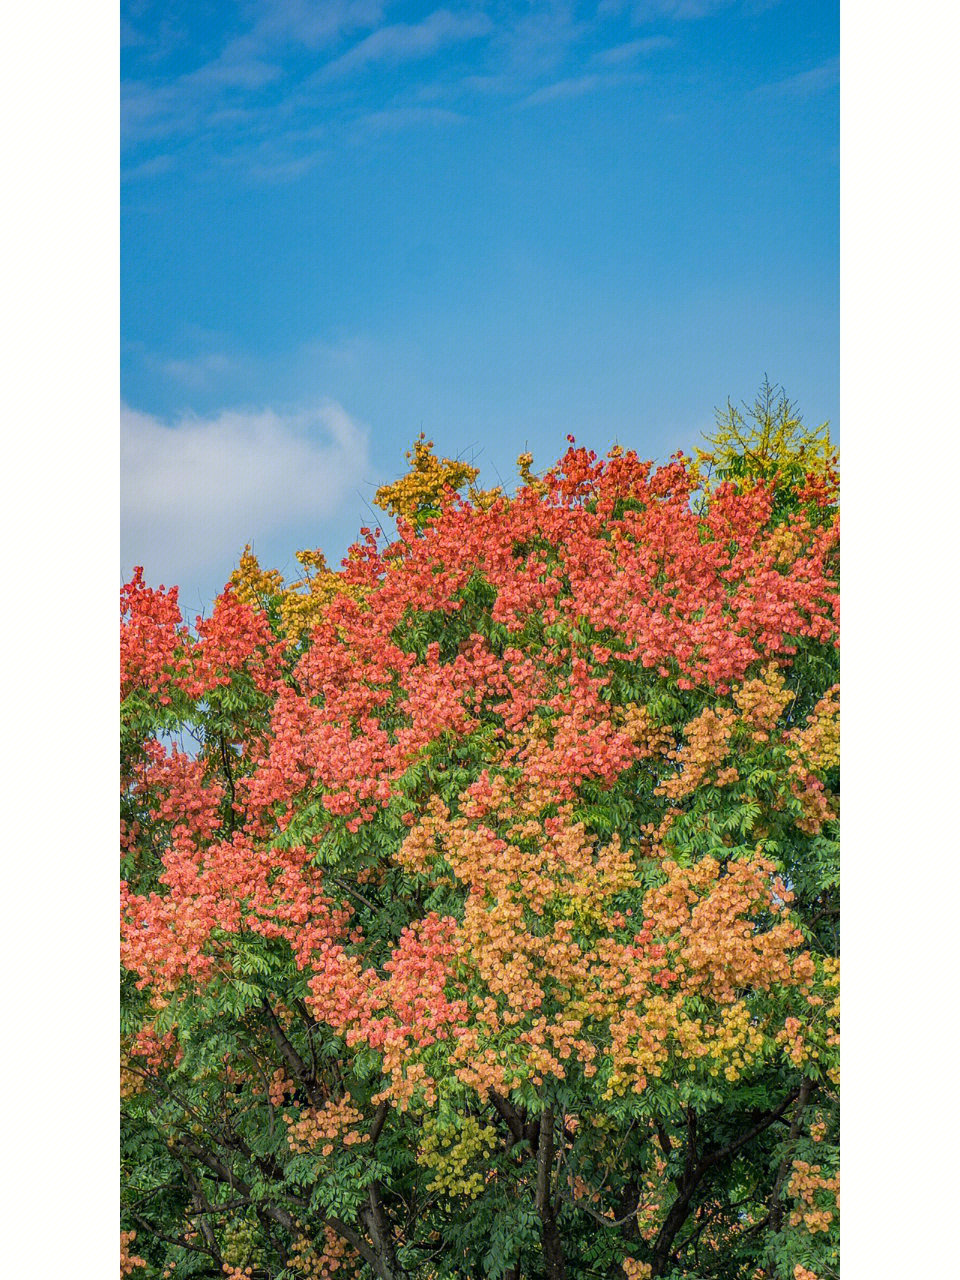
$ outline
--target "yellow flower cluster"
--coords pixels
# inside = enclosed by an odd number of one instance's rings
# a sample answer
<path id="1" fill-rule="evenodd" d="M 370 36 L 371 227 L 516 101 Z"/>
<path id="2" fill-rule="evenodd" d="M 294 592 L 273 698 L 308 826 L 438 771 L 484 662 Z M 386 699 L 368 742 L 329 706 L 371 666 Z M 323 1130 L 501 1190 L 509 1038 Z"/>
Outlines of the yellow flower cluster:
<path id="1" fill-rule="evenodd" d="M 241 557 L 239 567 L 230 578 L 239 599 L 255 608 L 265 608 L 270 601 L 277 602 L 285 634 L 295 642 L 320 623 L 330 602 L 340 594 L 355 599 L 362 599 L 362 587 L 346 582 L 342 574 L 328 568 L 323 553 L 318 550 L 301 550 L 296 553 L 296 558 L 306 571 L 303 577 L 288 585 L 278 570 L 262 570 L 248 543 Z"/>
<path id="2" fill-rule="evenodd" d="M 498 486 L 484 490 L 471 485 L 468 490 L 468 495 L 471 501 L 482 511 L 488 511 L 495 501 L 503 497 L 502 488 Z"/>
<path id="3" fill-rule="evenodd" d="M 793 731 L 787 736 L 794 758 L 809 769 L 825 772 L 840 765 L 839 697 L 839 685 L 835 685 L 820 699 L 807 719 L 805 728 Z"/>
<path id="4" fill-rule="evenodd" d="M 672 746 L 670 735 L 666 729 L 656 724 L 648 708 L 638 703 L 625 703 L 621 709 L 613 708 L 614 722 L 626 732 L 632 741 L 641 748 L 637 758 L 641 760 L 660 754 L 666 754 Z"/>
<path id="5" fill-rule="evenodd" d="M 792 759 L 789 771 L 792 776 L 792 791 L 801 804 L 803 813 L 797 824 L 800 829 L 810 834 L 817 834 L 825 822 L 837 817 L 836 797 L 827 792 L 819 775 L 839 766 L 839 686 L 834 686 L 817 703 L 804 728 L 792 731 L 784 737 Z"/>
<path id="6" fill-rule="evenodd" d="M 735 861 L 721 877 L 719 864 L 709 856 L 689 870 L 671 868 L 673 882 L 680 884 L 693 883 L 698 889 L 715 879 L 715 885 L 698 902 L 679 930 L 685 942 L 681 953 L 687 986 L 723 1005 L 733 1000 L 738 989 L 768 990 L 775 985 L 793 986 L 798 980 L 791 950 L 803 943 L 803 934 L 787 920 L 781 920 L 760 934 L 747 923 L 752 912 L 768 910 L 773 889 L 774 865 L 758 857 L 751 862 Z M 657 890 L 650 899 L 657 902 Z"/>
<path id="7" fill-rule="evenodd" d="M 729 740 L 734 727 L 735 717 L 733 710 L 726 708 L 715 709 L 707 707 L 685 727 L 686 743 L 677 750 L 666 752 L 667 757 L 677 763 L 677 772 L 657 787 L 657 793 L 675 800 L 692 794 L 711 773 L 716 786 L 721 786 L 737 780 L 738 774 L 734 767 L 719 771 L 719 766 L 729 754 Z"/>
<path id="8" fill-rule="evenodd" d="M 279 570 L 263 570 L 252 550 L 251 545 L 247 543 L 240 558 L 239 568 L 231 575 L 230 581 L 235 587 L 237 596 L 241 601 L 254 607 L 263 607 L 273 597 L 280 595 L 284 589 L 284 579 Z"/>
<path id="9" fill-rule="evenodd" d="M 631 1258 L 624 1258 L 622 1264 L 625 1275 L 632 1280 L 645 1280 L 652 1275 L 652 1269 L 650 1264 Z"/>
<path id="10" fill-rule="evenodd" d="M 423 1126 L 423 1136 L 417 1156 L 417 1164 L 433 1171 L 433 1177 L 426 1189 L 452 1197 L 458 1196 L 473 1199 L 483 1191 L 486 1175 L 477 1168 L 468 1171 L 468 1166 L 485 1159 L 497 1146 L 497 1133 L 491 1125 L 482 1126 L 473 1116 L 458 1115 L 453 1124 L 443 1125 L 431 1115 L 425 1118 Z"/>
<path id="11" fill-rule="evenodd" d="M 359 1260 L 353 1249 L 331 1227 L 324 1225 L 322 1241 L 313 1242 L 302 1236 L 293 1243 L 288 1260 L 289 1269 L 306 1280 L 329 1280 L 342 1271 L 346 1276 L 354 1272 L 353 1264 Z"/>
<path id="12" fill-rule="evenodd" d="M 446 496 L 473 482 L 479 474 L 479 469 L 459 460 L 440 458 L 433 454 L 433 442 L 426 440 L 422 431 L 411 450 L 406 452 L 407 459 L 411 464 L 411 470 L 399 480 L 379 488 L 374 498 L 375 505 L 396 516 L 412 520 L 422 509 L 439 506 Z"/>
<path id="13" fill-rule="evenodd" d="M 292 1152 L 301 1153 L 314 1150 L 319 1147 L 321 1156 L 326 1157 L 333 1153 L 335 1144 L 338 1140 L 346 1147 L 368 1141 L 370 1135 L 356 1131 L 356 1127 L 362 1120 L 362 1113 L 352 1106 L 349 1094 L 343 1100 L 330 1100 L 320 1109 L 305 1109 L 297 1119 L 289 1115 L 285 1116 L 285 1121 L 288 1126 L 288 1144 Z"/>
<path id="14" fill-rule="evenodd" d="M 767 542 L 766 553 L 771 556 L 775 565 L 779 567 L 787 567 L 795 563 L 809 542 L 811 529 L 804 517 L 793 517 L 773 530 Z"/>
<path id="15" fill-rule="evenodd" d="M 839 1176 L 826 1177 L 821 1174 L 821 1165 L 795 1159 L 792 1166 L 793 1172 L 787 1189 L 789 1194 L 799 1202 L 799 1206 L 790 1216 L 790 1224 L 796 1226 L 802 1222 L 811 1234 L 828 1231 L 839 1203 Z M 823 1204 L 824 1192 L 830 1201 L 829 1207 Z"/>
<path id="16" fill-rule="evenodd" d="M 537 494 L 546 492 L 547 487 L 545 483 L 532 472 L 533 455 L 529 452 L 524 452 L 517 457 L 517 466 L 523 484 Z"/>
<path id="17" fill-rule="evenodd" d="M 795 695 L 785 688 L 784 676 L 772 665 L 765 668 L 760 678 L 747 681 L 739 687 L 733 695 L 733 699 L 741 714 L 742 721 L 754 730 L 753 736 L 755 741 L 765 741 L 786 707 Z"/>

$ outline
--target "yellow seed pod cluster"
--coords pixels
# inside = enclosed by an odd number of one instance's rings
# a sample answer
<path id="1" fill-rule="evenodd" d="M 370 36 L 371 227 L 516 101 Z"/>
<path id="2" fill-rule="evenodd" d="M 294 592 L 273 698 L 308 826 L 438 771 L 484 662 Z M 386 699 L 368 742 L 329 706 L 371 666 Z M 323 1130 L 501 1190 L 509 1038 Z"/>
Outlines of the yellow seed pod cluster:
<path id="1" fill-rule="evenodd" d="M 529 452 L 524 452 L 517 457 L 517 465 L 520 477 L 525 486 L 537 493 L 542 493 L 546 491 L 547 485 L 532 472 L 533 455 Z"/>
<path id="2" fill-rule="evenodd" d="M 434 1172 L 427 1189 L 452 1197 L 476 1198 L 483 1190 L 486 1176 L 479 1168 L 469 1168 L 488 1156 L 496 1148 L 497 1138 L 495 1129 L 491 1125 L 481 1126 L 474 1116 L 457 1116 L 453 1123 L 442 1124 L 436 1118 L 428 1116 L 423 1124 L 423 1135 L 417 1157 L 417 1164 Z"/>
<path id="3" fill-rule="evenodd" d="M 241 1270 L 251 1265 L 256 1260 L 256 1248 L 259 1236 L 259 1228 L 254 1216 L 248 1214 L 241 1218 L 226 1223 L 223 1228 L 221 1251 L 224 1263 Z"/>
<path id="4" fill-rule="evenodd" d="M 235 589 L 237 597 L 243 602 L 254 607 L 264 607 L 271 598 L 281 594 L 284 589 L 283 575 L 277 570 L 266 570 L 262 569 L 256 556 L 253 552 L 251 546 L 247 543 L 240 558 L 239 568 L 231 575 L 230 580 Z"/>
<path id="5" fill-rule="evenodd" d="M 735 713 L 729 708 L 714 709 L 708 706 L 685 727 L 686 743 L 676 750 L 665 752 L 666 756 L 677 763 L 677 772 L 658 785 L 656 792 L 676 800 L 692 794 L 712 773 L 714 785 L 720 786 L 737 779 L 737 770 L 732 767 L 717 773 L 718 766 L 729 756 L 729 742 L 735 723 Z"/>
<path id="6" fill-rule="evenodd" d="M 792 1175 L 786 1191 L 797 1203 L 797 1208 L 791 1213 L 789 1221 L 792 1226 L 803 1224 L 811 1234 L 828 1231 L 836 1213 L 839 1193 L 839 1175 L 825 1176 L 819 1164 L 813 1164 L 796 1158 L 792 1163 Z"/>
<path id="7" fill-rule="evenodd" d="M 291 584 L 283 594 L 280 610 L 285 632 L 294 639 L 298 639 L 318 625 L 331 601 L 338 596 L 347 596 L 354 599 L 362 598 L 362 587 L 344 581 L 343 575 L 328 568 L 323 552 L 302 550 L 296 553 L 297 561 L 307 569 L 304 577 Z"/>
<path id="8" fill-rule="evenodd" d="M 622 1265 L 625 1275 L 632 1280 L 645 1280 L 652 1275 L 652 1268 L 650 1264 L 628 1257 L 623 1260 Z"/>
<path id="9" fill-rule="evenodd" d="M 131 1247 L 134 1243 L 137 1235 L 136 1231 L 120 1231 L 120 1269 L 121 1277 L 127 1277 L 132 1275 L 136 1268 L 146 1268 L 147 1264 L 143 1258 L 131 1252 Z"/>
<path id="10" fill-rule="evenodd" d="M 287 1114 L 285 1121 L 288 1127 L 287 1139 L 292 1152 L 299 1153 L 317 1150 L 323 1158 L 332 1154 L 337 1144 L 347 1147 L 369 1141 L 369 1135 L 361 1132 L 357 1127 L 363 1118 L 361 1112 L 352 1105 L 349 1094 L 343 1099 L 330 1099 L 320 1108 L 307 1108 L 296 1117 Z"/>
<path id="11" fill-rule="evenodd" d="M 142 1074 L 132 1067 L 129 1053 L 121 1053 L 120 1090 L 121 1098 L 126 1098 L 134 1096 L 144 1091 L 146 1087 Z"/>
<path id="12" fill-rule="evenodd" d="M 272 601 L 277 605 L 285 634 L 296 642 L 320 623 L 327 607 L 335 597 L 344 595 L 354 599 L 361 599 L 363 592 L 360 586 L 345 581 L 343 574 L 330 569 L 322 552 L 318 550 L 300 550 L 295 557 L 305 570 L 304 576 L 288 584 L 279 570 L 263 570 L 248 543 L 241 557 L 239 566 L 230 578 L 239 599 L 255 608 L 266 608 Z"/>
<path id="13" fill-rule="evenodd" d="M 838 767 L 840 763 L 839 694 L 839 686 L 834 684 L 817 703 L 811 714 L 807 716 L 805 727 L 790 732 L 788 739 L 794 758 L 808 767 L 820 771 L 826 771 Z"/>
<path id="14" fill-rule="evenodd" d="M 753 736 L 755 740 L 765 740 L 769 732 L 773 729 L 786 707 L 795 696 L 793 692 L 785 687 L 785 677 L 772 665 L 768 665 L 759 678 L 747 681 L 734 692 L 733 699 L 741 714 L 742 721 L 754 730 Z"/>
<path id="15" fill-rule="evenodd" d="M 324 1225 L 322 1236 L 312 1241 L 303 1236 L 295 1240 L 288 1256 L 288 1265 L 291 1272 L 305 1280 L 328 1280 L 354 1274 L 354 1265 L 358 1259 L 353 1249 L 328 1225 Z"/>
<path id="16" fill-rule="evenodd" d="M 446 496 L 475 481 L 480 469 L 459 460 L 437 457 L 433 452 L 433 442 L 426 439 L 422 431 L 412 449 L 405 452 L 412 469 L 397 481 L 379 488 L 374 497 L 375 505 L 391 514 L 411 520 L 423 509 L 440 505 Z"/>
<path id="17" fill-rule="evenodd" d="M 503 492 L 500 486 L 496 486 L 490 489 L 483 490 L 471 485 L 468 490 L 468 495 L 471 501 L 482 511 L 488 511 L 498 499 L 503 497 Z"/>

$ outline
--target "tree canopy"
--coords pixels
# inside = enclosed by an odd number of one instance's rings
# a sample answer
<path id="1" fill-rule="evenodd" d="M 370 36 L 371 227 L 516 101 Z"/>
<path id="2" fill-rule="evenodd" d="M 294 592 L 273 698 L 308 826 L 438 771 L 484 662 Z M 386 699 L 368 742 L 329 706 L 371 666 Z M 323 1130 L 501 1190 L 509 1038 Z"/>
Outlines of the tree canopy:
<path id="1" fill-rule="evenodd" d="M 679 454 L 659 467 L 618 446 L 601 458 L 575 444 L 543 475 L 522 455 L 516 492 L 475 490 L 476 470 L 416 442 L 408 475 L 376 495 L 396 532 L 365 529 L 336 572 L 317 551 L 300 552 L 300 581 L 263 569 L 249 549 L 207 618 L 185 626 L 174 589 L 148 586 L 139 569 L 122 591 L 122 1275 L 157 1277 L 587 1280 L 591 1277 L 820 1280 L 837 1275 L 838 991 L 838 525 L 835 455 L 786 430 L 767 432 L 741 415 L 695 462 Z"/>

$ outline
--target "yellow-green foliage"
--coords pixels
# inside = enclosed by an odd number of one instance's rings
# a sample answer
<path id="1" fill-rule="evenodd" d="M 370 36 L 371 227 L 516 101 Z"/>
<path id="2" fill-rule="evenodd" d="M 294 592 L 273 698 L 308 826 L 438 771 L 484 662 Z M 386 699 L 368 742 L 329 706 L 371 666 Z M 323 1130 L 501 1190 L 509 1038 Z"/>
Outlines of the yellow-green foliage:
<path id="1" fill-rule="evenodd" d="M 752 405 L 743 404 L 741 409 L 729 402 L 724 410 L 717 410 L 715 431 L 703 433 L 709 449 L 695 449 L 696 461 L 708 485 L 711 477 L 758 481 L 771 479 L 775 474 L 789 469 L 805 474 L 824 476 L 836 472 L 838 453 L 829 436 L 828 422 L 812 428 L 804 424 L 801 416 L 780 387 L 772 385 L 765 379 Z"/>

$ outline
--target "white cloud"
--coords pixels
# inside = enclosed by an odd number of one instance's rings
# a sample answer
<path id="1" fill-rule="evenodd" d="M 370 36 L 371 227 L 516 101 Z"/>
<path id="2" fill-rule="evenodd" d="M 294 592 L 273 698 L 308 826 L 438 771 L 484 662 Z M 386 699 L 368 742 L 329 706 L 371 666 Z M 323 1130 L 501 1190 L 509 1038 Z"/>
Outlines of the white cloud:
<path id="1" fill-rule="evenodd" d="M 602 16 L 617 14 L 628 8 L 634 23 L 639 24 L 661 18 L 687 20 L 701 19 L 734 4 L 737 0 L 601 0 L 598 12 Z M 754 4 L 747 8 L 769 8 L 776 4 L 779 0 L 754 0 Z"/>
<path id="2" fill-rule="evenodd" d="M 445 10 L 437 10 L 422 21 L 414 24 L 400 23 L 378 29 L 322 69 L 321 77 L 325 79 L 351 72 L 370 63 L 381 62 L 394 63 L 426 56 L 449 44 L 467 40 L 490 33 L 492 26 L 489 17 L 482 13 L 455 13 Z"/>
<path id="3" fill-rule="evenodd" d="M 195 390 L 204 388 L 215 378 L 235 370 L 238 362 L 232 357 L 216 351 L 188 359 L 172 359 L 164 362 L 161 367 L 164 372 L 183 385 Z"/>
<path id="4" fill-rule="evenodd" d="M 174 155 L 167 153 L 162 153 L 155 156 L 123 171 L 122 178 L 124 182 L 129 182 L 152 178 L 169 172 L 175 167 L 176 161 Z"/>
<path id="5" fill-rule="evenodd" d="M 383 0 L 260 0 L 246 10 L 255 19 L 248 29 L 228 42 L 218 55 L 190 72 L 172 78 L 125 80 L 121 89 L 123 147 L 173 135 L 191 135 L 200 130 L 244 123 L 250 113 L 242 104 L 259 102 L 259 92 L 283 79 L 283 56 L 287 46 L 317 48 L 376 25 L 382 17 Z M 124 36 L 126 45 L 150 43 L 132 28 Z M 167 53 L 179 41 L 164 27 L 162 46 Z"/>
<path id="6" fill-rule="evenodd" d="M 595 55 L 595 61 L 610 65 L 617 65 L 652 52 L 658 51 L 670 47 L 675 43 L 673 39 L 662 35 L 657 35 L 634 40 L 621 45 L 605 49 Z"/>
<path id="7" fill-rule="evenodd" d="M 816 67 L 779 81 L 761 86 L 756 92 L 763 95 L 801 98 L 836 87 L 839 82 L 839 58 L 834 58 Z"/>
<path id="8" fill-rule="evenodd" d="M 553 73 L 563 64 L 571 48 L 590 33 L 590 24 L 576 18 L 576 6 L 568 0 L 546 0 L 546 3 L 536 3 L 522 7 L 512 19 L 498 31 L 495 42 L 499 47 L 507 69 L 524 82 L 529 82 L 541 76 Z"/>
<path id="9" fill-rule="evenodd" d="M 262 0 L 252 10 L 257 13 L 257 21 L 253 31 L 253 39 L 285 39 L 313 48 L 332 41 L 343 35 L 356 30 L 375 26 L 383 16 L 384 4 L 379 0 Z"/>
<path id="10" fill-rule="evenodd" d="M 545 86 L 535 91 L 524 100 L 523 106 L 532 106 L 555 102 L 626 85 L 638 85 L 644 83 L 646 78 L 642 73 L 627 74 L 611 73 L 596 73 L 565 79 Z"/>
<path id="11" fill-rule="evenodd" d="M 151 583 L 194 583 L 219 571 L 221 584 L 245 544 L 327 519 L 355 494 L 368 466 L 368 433 L 335 402 L 325 402 L 297 413 L 226 411 L 209 420 L 187 415 L 173 425 L 125 406 L 121 413 L 121 554 L 124 571 L 142 563 Z"/>
<path id="12" fill-rule="evenodd" d="M 372 133 L 384 133 L 419 125 L 442 125 L 462 123 L 466 118 L 460 113 L 437 107 L 424 107 L 408 106 L 387 109 L 369 114 L 361 118 L 360 123 L 361 130 Z"/>

